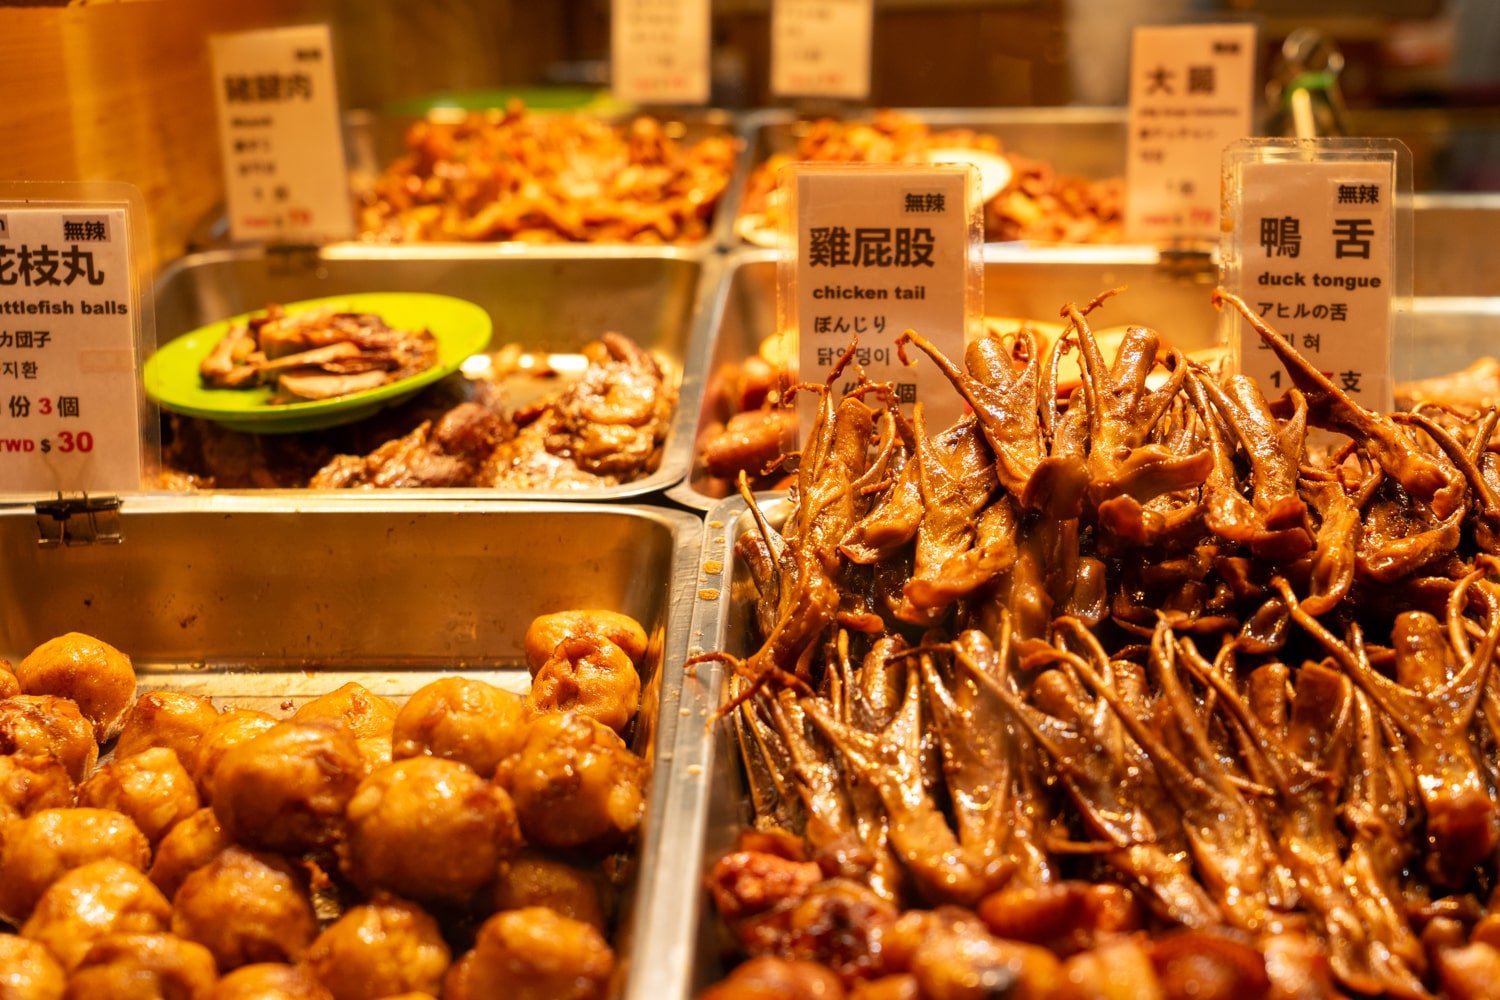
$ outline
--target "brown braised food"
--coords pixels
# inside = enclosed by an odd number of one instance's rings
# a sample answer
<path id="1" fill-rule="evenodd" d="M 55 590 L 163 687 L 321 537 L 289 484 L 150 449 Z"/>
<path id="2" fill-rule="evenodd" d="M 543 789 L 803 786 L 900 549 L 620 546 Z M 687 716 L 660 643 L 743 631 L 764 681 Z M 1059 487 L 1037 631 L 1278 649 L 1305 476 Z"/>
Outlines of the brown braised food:
<path id="1" fill-rule="evenodd" d="M 621 126 L 582 114 L 536 114 L 515 103 L 504 111 L 474 112 L 456 121 L 424 120 L 412 126 L 406 135 L 407 153 L 389 166 L 361 196 L 358 221 L 365 240 L 383 242 L 475 241 L 685 243 L 704 240 L 735 163 L 736 141 L 730 134 L 709 135 L 691 142 L 675 136 L 668 122 L 642 115 Z"/>
<path id="2" fill-rule="evenodd" d="M 757 636 L 747 657 L 709 654 L 731 666 L 724 711 L 739 743 L 755 821 L 708 878 L 715 907 L 750 962 L 704 996 L 1152 998 L 1386 996 L 1493 997 L 1499 980 L 1500 676 L 1493 667 L 1500 630 L 1500 411 L 1428 405 L 1394 416 L 1367 411 L 1303 359 L 1238 299 L 1221 292 L 1280 357 L 1294 388 L 1271 402 L 1244 376 L 1215 377 L 1142 327 L 1128 330 L 1112 366 L 1105 363 L 1086 318 L 1106 297 L 1062 311 L 1070 329 L 1047 356 L 991 334 L 952 365 L 916 332 L 902 338 L 943 369 L 972 412 L 941 430 L 893 406 L 885 386 L 866 384 L 839 399 L 822 385 L 818 423 L 800 455 L 787 515 L 775 524 L 752 505 L 754 526 L 735 543 Z M 1053 356 L 1080 352 L 1082 384 L 1061 403 Z M 1312 428 L 1344 434 L 1342 445 L 1308 447 Z"/>
<path id="3" fill-rule="evenodd" d="M 630 733 L 637 713 L 646 635 L 637 622 L 614 612 L 580 610 L 541 616 L 527 638 L 546 670 L 574 655 L 591 659 L 588 670 L 630 673 L 636 684 L 611 683 L 614 700 L 538 705 L 480 680 L 449 678 L 434 682 L 401 707 L 353 683 L 305 703 L 285 720 L 244 708 L 219 714 L 204 697 L 148 693 L 126 716 L 124 733 L 105 764 L 77 783 L 63 762 L 76 738 L 71 725 L 44 725 L 68 700 L 22 703 L 38 723 L 21 743 L 0 737 L 0 997 L 305 997 L 363 1000 L 409 995 L 437 997 L 544 996 L 596 1000 L 607 995 L 616 963 L 610 941 L 642 814 L 648 766 L 595 712 Z M 0 699 L 0 719 L 10 704 L 40 695 Z M 620 638 L 614 657 L 598 651 Z M 173 747 L 199 747 L 185 758 Z"/>
<path id="4" fill-rule="evenodd" d="M 217 388 L 275 387 L 271 403 L 330 399 L 372 389 L 416 375 L 436 364 L 439 343 L 429 330 L 395 330 L 376 314 L 344 311 L 331 307 L 286 312 L 282 306 L 272 305 L 243 324 L 234 324 L 199 365 L 204 384 Z"/>

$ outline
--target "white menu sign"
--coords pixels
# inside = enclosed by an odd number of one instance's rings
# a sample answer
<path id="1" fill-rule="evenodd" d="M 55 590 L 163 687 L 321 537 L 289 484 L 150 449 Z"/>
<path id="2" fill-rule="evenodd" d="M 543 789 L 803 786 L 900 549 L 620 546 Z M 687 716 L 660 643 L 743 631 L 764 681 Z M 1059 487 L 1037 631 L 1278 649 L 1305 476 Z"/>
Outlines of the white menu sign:
<path id="1" fill-rule="evenodd" d="M 1255 60 L 1255 27 L 1246 23 L 1137 27 L 1133 34 L 1127 161 L 1126 233 L 1130 239 L 1150 243 L 1185 241 L 1219 241 L 1221 155 L 1229 142 L 1251 135 Z"/>
<path id="2" fill-rule="evenodd" d="M 611 26 L 612 92 L 617 99 L 644 104 L 705 104 L 710 98 L 710 0 L 613 0 Z"/>
<path id="3" fill-rule="evenodd" d="M 342 239 L 353 235 L 354 227 L 329 31 L 327 25 L 309 25 L 215 36 L 210 40 L 231 236 L 235 240 L 292 242 Z"/>
<path id="4" fill-rule="evenodd" d="M 1386 162 L 1295 161 L 1247 162 L 1238 166 L 1238 274 L 1235 291 L 1255 312 L 1331 380 L 1367 409 L 1387 411 L 1392 403 L 1391 355 L 1393 300 L 1395 293 L 1395 159 L 1392 153 Z M 1281 362 L 1249 325 L 1240 321 L 1238 339 L 1239 370 L 1258 379 L 1269 398 L 1290 387 Z"/>
<path id="5" fill-rule="evenodd" d="M 89 206 L 26 208 L 0 202 L 0 492 L 114 491 L 140 489 L 142 473 L 139 404 L 136 371 L 136 302 L 130 268 L 131 252 L 127 210 L 123 208 Z"/>
<path id="6" fill-rule="evenodd" d="M 873 0 L 772 0 L 771 89 L 776 96 L 824 97 L 864 100 L 870 91 Z"/>
<path id="7" fill-rule="evenodd" d="M 794 185 L 795 254 L 782 265 L 780 324 L 783 333 L 796 336 L 800 381 L 824 384 L 852 342 L 858 342 L 852 359 L 873 381 L 893 383 L 897 402 L 908 404 L 922 400 L 929 429 L 943 428 L 961 416 L 963 403 L 936 366 L 913 346 L 906 349 L 915 366 L 902 365 L 895 344 L 909 327 L 923 335 L 959 365 L 982 298 L 982 238 L 975 217 L 977 199 L 967 197 L 977 182 L 971 166 L 897 168 L 800 164 L 785 169 L 780 183 Z M 839 393 L 853 386 L 854 372 L 848 369 L 832 389 Z M 814 407 L 810 399 L 801 405 L 802 428 L 805 435 Z"/>

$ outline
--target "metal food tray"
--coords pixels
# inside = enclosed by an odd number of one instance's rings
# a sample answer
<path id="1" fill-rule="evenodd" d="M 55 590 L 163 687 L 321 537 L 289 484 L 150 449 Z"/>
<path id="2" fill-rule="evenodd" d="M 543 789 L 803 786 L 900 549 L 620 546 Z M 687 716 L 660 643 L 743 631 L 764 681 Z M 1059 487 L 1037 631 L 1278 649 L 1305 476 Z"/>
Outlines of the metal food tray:
<path id="1" fill-rule="evenodd" d="M 610 247 L 410 246 L 388 247 L 337 245 L 315 250 L 290 251 L 247 248 L 201 252 L 180 259 L 163 272 L 155 288 L 158 344 L 201 326 L 268 305 L 342 294 L 381 291 L 418 291 L 445 294 L 474 301 L 489 313 L 494 325 L 491 348 L 513 341 L 532 351 L 573 352 L 608 330 L 621 333 L 672 361 L 680 374 L 679 401 L 657 470 L 649 476 L 613 487 L 547 491 L 484 490 L 483 496 L 503 499 L 606 500 L 640 497 L 663 489 L 686 476 L 692 456 L 691 434 L 701 395 L 706 334 L 693 332 L 700 321 L 699 299 L 711 294 L 721 261 L 706 249 Z M 390 491 L 405 496 L 476 496 L 475 488 Z"/>
<path id="2" fill-rule="evenodd" d="M 142 691 L 167 689 L 212 696 L 218 704 L 258 708 L 282 718 L 305 701 L 352 681 L 399 701 L 438 676 L 474 677 L 520 693 L 530 685 L 521 641 L 532 616 L 570 608 L 610 608 L 638 619 L 650 635 L 633 749 L 653 762 L 638 859 L 616 937 L 626 1000 L 658 1000 L 662 956 L 686 951 L 692 944 L 662 936 L 658 926 L 683 906 L 681 869 L 677 864 L 675 818 L 668 810 L 675 789 L 698 783 L 673 765 L 688 620 L 696 591 L 701 520 L 692 514 L 648 507 L 468 502 L 416 506 L 373 499 L 352 506 L 316 499 L 294 505 L 251 498 L 126 498 L 119 512 L 119 543 L 43 548 L 37 542 L 36 514 L 22 506 L 0 512 L 0 655 L 16 661 L 43 641 L 72 630 L 93 634 L 132 656 Z"/>

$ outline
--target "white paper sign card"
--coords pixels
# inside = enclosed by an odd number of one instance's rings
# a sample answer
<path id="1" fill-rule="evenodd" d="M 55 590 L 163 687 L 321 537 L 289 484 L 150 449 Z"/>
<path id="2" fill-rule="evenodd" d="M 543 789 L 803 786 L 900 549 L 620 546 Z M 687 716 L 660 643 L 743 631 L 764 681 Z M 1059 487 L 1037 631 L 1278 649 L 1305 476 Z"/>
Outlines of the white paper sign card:
<path id="1" fill-rule="evenodd" d="M 0 200 L 0 493 L 51 493 L 62 491 L 122 491 L 142 487 L 142 433 L 137 372 L 138 286 L 132 275 L 132 239 L 145 239 L 132 233 L 126 206 L 82 203 L 65 206 L 32 207 L 25 202 Z"/>
<path id="2" fill-rule="evenodd" d="M 957 363 L 979 319 L 982 300 L 982 232 L 977 171 L 971 166 L 894 167 L 798 164 L 784 168 L 779 183 L 789 186 L 795 233 L 790 235 L 779 270 L 778 325 L 785 336 L 793 337 L 802 382 L 825 383 L 851 343 L 858 342 L 852 360 L 872 381 L 892 383 L 897 401 L 908 406 L 922 400 L 929 430 L 945 428 L 962 414 L 963 403 L 934 364 L 912 346 L 906 350 L 916 365 L 902 364 L 895 344 L 909 327 L 923 335 Z M 832 387 L 836 393 L 850 388 L 855 376 L 852 366 Z M 800 407 L 804 434 L 814 408 L 806 401 Z"/>
<path id="3" fill-rule="evenodd" d="M 1219 237 L 1221 156 L 1227 144 L 1252 134 L 1255 61 L 1255 27 L 1246 23 L 1137 27 L 1133 34 L 1127 150 L 1126 234 L 1133 241 L 1159 244 L 1216 243 Z"/>
<path id="4" fill-rule="evenodd" d="M 234 240 L 291 243 L 344 239 L 354 235 L 353 209 L 345 158 L 329 28 L 325 25 L 309 25 L 215 36 L 210 40 L 231 236 Z"/>
<path id="5" fill-rule="evenodd" d="M 710 97 L 710 0 L 612 0 L 611 47 L 612 92 L 617 99 L 644 105 L 706 104 Z"/>
<path id="6" fill-rule="evenodd" d="M 1237 143 L 1224 156 L 1230 213 L 1223 250 L 1226 283 L 1258 316 L 1355 401 L 1372 410 L 1390 410 L 1392 403 L 1392 346 L 1397 308 L 1409 292 L 1409 230 L 1409 179 L 1403 193 L 1397 152 L 1391 140 L 1303 140 L 1269 139 Z M 1256 378 L 1270 399 L 1280 395 L 1290 384 L 1281 362 L 1249 324 L 1233 316 L 1229 344 L 1241 371 Z"/>
<path id="7" fill-rule="evenodd" d="M 874 0 L 772 0 L 771 89 L 776 96 L 833 98 L 855 100 L 867 99 L 870 90 Z"/>

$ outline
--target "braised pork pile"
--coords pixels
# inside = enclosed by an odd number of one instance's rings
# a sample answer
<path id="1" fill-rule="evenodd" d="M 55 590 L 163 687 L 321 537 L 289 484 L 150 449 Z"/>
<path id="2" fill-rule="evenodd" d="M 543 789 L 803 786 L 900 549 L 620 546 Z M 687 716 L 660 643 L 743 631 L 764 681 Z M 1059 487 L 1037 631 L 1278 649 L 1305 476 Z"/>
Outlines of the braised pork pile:
<path id="1" fill-rule="evenodd" d="M 1294 388 L 1271 403 L 1243 376 L 1216 378 L 1143 328 L 1131 329 L 1107 366 L 1086 319 L 1107 297 L 1062 311 L 1070 332 L 1045 356 L 1029 333 L 976 340 L 959 367 L 911 331 L 903 339 L 942 369 L 973 411 L 947 429 L 928 429 L 919 403 L 908 420 L 883 385 L 865 383 L 840 399 L 822 385 L 819 418 L 802 451 L 784 521 L 760 512 L 736 546 L 760 642 L 746 658 L 708 654 L 731 665 L 725 713 L 739 739 L 756 821 L 709 877 L 714 902 L 750 962 L 709 992 L 713 997 L 1159 997 L 1492 996 L 1500 977 L 1500 676 L 1491 668 L 1500 631 L 1500 411 L 1429 405 L 1391 416 L 1363 410 L 1231 294 L 1219 292 L 1279 355 Z M 1082 385 L 1064 404 L 1055 389 L 1060 355 L 1072 349 L 1080 354 Z M 1309 447 L 1312 430 L 1330 431 L 1328 447 Z"/>
<path id="2" fill-rule="evenodd" d="M 407 136 L 408 153 L 390 166 L 361 197 L 360 228 L 365 240 L 384 242 L 476 241 L 682 243 L 705 240 L 717 205 L 729 181 L 738 147 L 732 135 L 711 135 L 689 143 L 673 137 L 660 119 L 642 115 L 623 127 L 585 115 L 529 113 L 518 104 L 505 110 L 470 114 L 456 122 L 425 120 L 411 127 Z"/>
<path id="3" fill-rule="evenodd" d="M 621 334 L 607 333 L 580 349 L 581 371 L 563 371 L 549 364 L 547 355 L 529 354 L 513 344 L 491 355 L 488 370 L 473 378 L 451 376 L 410 402 L 353 425 L 303 434 L 255 435 L 231 431 L 208 422 L 173 415 L 168 431 L 161 482 L 168 488 L 433 488 L 474 486 L 518 490 L 580 490 L 613 486 L 649 475 L 656 469 L 676 406 L 678 377 L 668 364 Z"/>
<path id="4" fill-rule="evenodd" d="M 271 403 L 329 399 L 368 390 L 417 374 L 435 365 L 439 353 L 436 339 L 429 330 L 409 331 L 393 329 L 378 315 L 323 308 L 288 313 L 279 305 L 271 305 L 262 313 L 230 328 L 199 366 L 204 383 L 215 388 L 245 388 L 268 385 L 276 387 Z"/>

